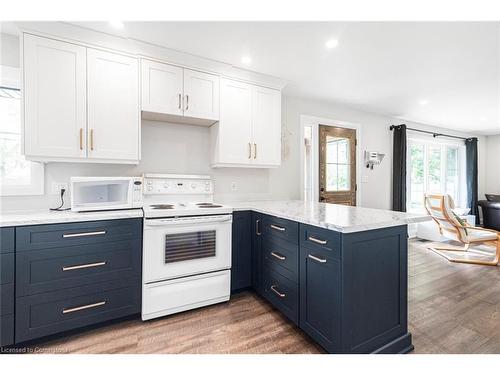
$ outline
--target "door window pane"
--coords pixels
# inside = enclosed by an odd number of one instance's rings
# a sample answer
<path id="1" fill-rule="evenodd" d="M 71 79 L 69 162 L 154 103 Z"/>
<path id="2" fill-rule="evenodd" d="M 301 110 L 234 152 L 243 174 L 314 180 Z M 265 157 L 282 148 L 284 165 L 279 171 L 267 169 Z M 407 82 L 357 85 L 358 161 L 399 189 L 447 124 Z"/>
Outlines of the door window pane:
<path id="1" fill-rule="evenodd" d="M 346 191 L 350 190 L 350 151 L 350 143 L 349 139 L 336 137 L 327 136 L 326 143 L 326 190 L 330 192 L 339 191 Z"/>

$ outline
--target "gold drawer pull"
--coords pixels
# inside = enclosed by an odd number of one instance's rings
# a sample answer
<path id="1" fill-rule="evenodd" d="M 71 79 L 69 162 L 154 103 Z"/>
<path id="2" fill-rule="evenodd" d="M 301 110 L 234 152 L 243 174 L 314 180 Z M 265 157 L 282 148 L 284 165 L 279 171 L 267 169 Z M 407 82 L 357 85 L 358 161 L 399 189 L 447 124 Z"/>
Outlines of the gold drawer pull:
<path id="1" fill-rule="evenodd" d="M 91 236 L 102 235 L 106 234 L 106 231 L 95 231 L 93 232 L 74 233 L 68 234 L 63 234 L 63 238 L 84 237 L 87 236 Z"/>
<path id="2" fill-rule="evenodd" d="M 79 135 L 79 142 L 80 150 L 83 150 L 83 128 L 80 128 Z"/>
<path id="3" fill-rule="evenodd" d="M 286 257 L 280 254 L 273 251 L 271 251 L 270 254 L 274 257 L 282 261 L 287 259 L 286 258 Z"/>
<path id="4" fill-rule="evenodd" d="M 280 231 L 285 231 L 286 229 L 286 228 L 274 225 L 275 224 L 271 224 L 270 227 L 273 229 Z"/>
<path id="5" fill-rule="evenodd" d="M 308 254 L 308 258 L 309 258 L 317 262 L 322 263 L 326 263 L 327 261 L 326 259 L 320 258 L 310 254 Z"/>
<path id="6" fill-rule="evenodd" d="M 72 313 L 75 312 L 92 308 L 95 308 L 106 304 L 106 301 L 100 301 L 102 302 L 92 303 L 94 304 L 85 305 L 73 308 L 63 309 L 62 312 L 64 314 Z"/>
<path id="7" fill-rule="evenodd" d="M 178 109 L 180 110 L 182 109 L 181 104 L 181 95 L 179 92 L 178 97 Z"/>
<path id="8" fill-rule="evenodd" d="M 104 262 L 100 262 L 94 263 L 85 264 L 73 266 L 68 266 L 62 267 L 63 272 L 64 271 L 68 271 L 82 269 L 98 267 L 106 265 L 106 264 L 105 260 Z"/>
<path id="9" fill-rule="evenodd" d="M 308 240 L 314 242 L 318 244 L 324 245 L 327 244 L 327 240 L 321 240 L 311 236 L 310 237 L 309 235 Z"/>
<path id="10" fill-rule="evenodd" d="M 281 298 L 287 297 L 286 296 L 286 294 L 284 293 L 279 292 L 276 288 L 276 285 L 274 285 L 270 287 L 271 290 Z"/>

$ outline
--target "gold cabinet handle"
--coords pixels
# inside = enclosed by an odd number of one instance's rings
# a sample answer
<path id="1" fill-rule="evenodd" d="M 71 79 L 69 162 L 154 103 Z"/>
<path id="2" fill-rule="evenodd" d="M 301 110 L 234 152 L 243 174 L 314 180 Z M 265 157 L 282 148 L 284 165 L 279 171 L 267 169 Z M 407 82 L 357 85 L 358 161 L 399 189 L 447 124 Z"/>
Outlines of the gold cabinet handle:
<path id="1" fill-rule="evenodd" d="M 251 159 L 252 157 L 252 145 L 249 141 L 248 146 L 248 159 Z"/>
<path id="2" fill-rule="evenodd" d="M 269 253 L 274 257 L 280 260 L 281 261 L 287 260 L 285 259 L 287 258 L 279 253 L 272 251 Z"/>
<path id="3" fill-rule="evenodd" d="M 90 131 L 90 148 L 93 152 L 94 148 L 94 131 L 92 128 Z"/>
<path id="4" fill-rule="evenodd" d="M 310 237 L 309 235 L 308 240 L 314 242 L 318 244 L 324 245 L 327 244 L 327 240 L 321 240 L 311 236 Z"/>
<path id="5" fill-rule="evenodd" d="M 185 109 L 186 111 L 189 110 L 189 95 L 186 95 L 186 109 Z"/>
<path id="6" fill-rule="evenodd" d="M 106 231 L 95 231 L 91 232 L 85 232 L 77 233 L 63 234 L 63 238 L 83 237 L 89 236 L 102 235 L 106 234 Z"/>
<path id="7" fill-rule="evenodd" d="M 258 158 L 257 157 L 257 145 L 258 144 L 254 143 L 254 159 Z"/>
<path id="8" fill-rule="evenodd" d="M 308 258 L 309 258 L 317 262 L 322 263 L 326 263 L 327 261 L 326 259 L 320 258 L 310 254 L 308 254 Z"/>
<path id="9" fill-rule="evenodd" d="M 95 308 L 106 304 L 106 301 L 103 301 L 95 303 L 77 307 L 64 309 L 62 311 L 63 314 L 66 314 L 75 312 L 88 309 Z"/>
<path id="10" fill-rule="evenodd" d="M 181 102 L 181 96 L 182 96 L 180 92 L 178 95 L 178 109 L 180 110 L 182 109 Z"/>
<path id="11" fill-rule="evenodd" d="M 80 150 L 83 150 L 83 128 L 80 128 L 79 133 L 79 142 Z"/>
<path id="12" fill-rule="evenodd" d="M 276 288 L 276 285 L 272 285 L 270 288 L 271 290 L 281 298 L 287 297 L 286 296 L 286 294 L 284 293 L 279 292 Z"/>
<path id="13" fill-rule="evenodd" d="M 272 224 L 269 226 L 273 229 L 280 231 L 284 231 L 287 229 L 283 227 L 282 227 Z"/>
<path id="14" fill-rule="evenodd" d="M 107 264 L 107 262 L 102 262 L 92 263 L 79 265 L 71 266 L 66 266 L 62 267 L 62 271 L 68 271 L 82 269 L 98 267 L 103 266 Z"/>
<path id="15" fill-rule="evenodd" d="M 256 222 L 256 235 L 260 236 L 261 235 L 260 228 L 260 219 L 257 219 Z"/>

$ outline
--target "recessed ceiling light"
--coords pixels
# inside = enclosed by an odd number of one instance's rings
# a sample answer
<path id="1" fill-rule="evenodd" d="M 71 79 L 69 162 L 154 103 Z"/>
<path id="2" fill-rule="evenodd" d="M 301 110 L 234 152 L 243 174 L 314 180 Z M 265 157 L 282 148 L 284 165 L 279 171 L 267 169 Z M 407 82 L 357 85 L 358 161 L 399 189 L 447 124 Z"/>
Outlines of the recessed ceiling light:
<path id="1" fill-rule="evenodd" d="M 327 41 L 326 40 L 325 47 L 328 49 L 332 49 L 338 46 L 338 40 L 336 39 L 331 39 Z"/>
<path id="2" fill-rule="evenodd" d="M 419 104 L 423 106 L 427 105 L 429 102 L 427 99 L 423 99 L 419 101 Z"/>
<path id="3" fill-rule="evenodd" d="M 242 63 L 246 65 L 247 65 L 251 64 L 252 60 L 251 57 L 247 56 L 243 56 L 241 60 Z"/>
<path id="4" fill-rule="evenodd" d="M 112 20 L 110 21 L 109 22 L 110 26 L 111 26 L 116 29 L 123 29 L 124 25 L 122 21 L 116 20 Z"/>

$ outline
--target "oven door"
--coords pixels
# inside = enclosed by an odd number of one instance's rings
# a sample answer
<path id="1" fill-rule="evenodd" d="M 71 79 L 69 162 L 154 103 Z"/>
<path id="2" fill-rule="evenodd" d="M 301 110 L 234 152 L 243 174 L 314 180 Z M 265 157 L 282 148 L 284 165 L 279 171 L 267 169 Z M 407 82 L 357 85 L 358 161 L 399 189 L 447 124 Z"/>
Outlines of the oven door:
<path id="1" fill-rule="evenodd" d="M 232 215 L 215 215 L 209 216 L 157 219 L 145 219 L 144 224 L 143 251 L 143 283 L 149 283 L 181 277 L 227 269 L 231 268 L 231 245 Z"/>

